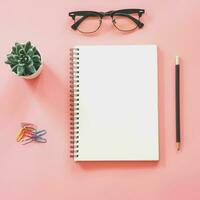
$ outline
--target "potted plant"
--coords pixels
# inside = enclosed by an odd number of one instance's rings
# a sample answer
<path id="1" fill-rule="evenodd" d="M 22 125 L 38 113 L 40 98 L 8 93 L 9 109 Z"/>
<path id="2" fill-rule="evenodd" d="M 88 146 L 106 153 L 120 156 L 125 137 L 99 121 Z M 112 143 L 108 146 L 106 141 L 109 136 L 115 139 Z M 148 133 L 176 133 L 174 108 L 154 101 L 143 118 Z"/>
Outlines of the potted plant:
<path id="1" fill-rule="evenodd" d="M 42 69 L 41 56 L 39 52 L 36 48 L 37 47 L 32 46 L 31 42 L 30 41 L 24 44 L 16 43 L 15 42 L 15 46 L 12 47 L 12 49 L 11 53 L 7 55 L 7 60 L 5 63 L 10 65 L 11 68 L 13 72 L 17 75 L 26 79 L 32 79 L 38 77 Z"/>

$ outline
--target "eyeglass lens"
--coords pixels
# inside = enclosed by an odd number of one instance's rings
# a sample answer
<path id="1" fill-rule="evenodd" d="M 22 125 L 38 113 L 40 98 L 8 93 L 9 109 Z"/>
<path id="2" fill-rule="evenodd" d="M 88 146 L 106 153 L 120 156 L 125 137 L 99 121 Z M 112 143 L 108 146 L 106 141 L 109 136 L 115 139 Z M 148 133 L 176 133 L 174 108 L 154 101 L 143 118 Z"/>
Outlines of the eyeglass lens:
<path id="1" fill-rule="evenodd" d="M 117 13 L 113 15 L 113 24 L 118 30 L 125 31 L 129 31 L 133 30 L 137 28 L 137 24 L 130 18 L 133 17 L 138 20 L 139 20 L 139 17 L 137 13 L 127 15 L 125 14 L 124 14 Z"/>
<path id="2" fill-rule="evenodd" d="M 90 16 L 86 17 L 78 27 L 77 29 L 81 32 L 86 33 L 92 33 L 97 31 L 101 25 L 101 20 L 100 16 L 96 15 L 92 15 L 94 16 Z M 77 16 L 75 20 L 76 23 L 80 18 L 81 18 L 83 17 L 79 17 Z"/>

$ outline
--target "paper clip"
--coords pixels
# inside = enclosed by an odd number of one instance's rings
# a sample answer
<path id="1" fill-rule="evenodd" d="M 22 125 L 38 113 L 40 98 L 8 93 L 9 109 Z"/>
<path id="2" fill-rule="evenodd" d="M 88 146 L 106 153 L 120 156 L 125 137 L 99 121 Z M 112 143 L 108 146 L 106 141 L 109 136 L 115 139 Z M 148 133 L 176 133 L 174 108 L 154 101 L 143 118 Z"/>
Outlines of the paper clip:
<path id="1" fill-rule="evenodd" d="M 36 131 L 36 129 L 31 127 L 24 127 L 23 129 L 22 127 L 16 137 L 16 141 L 19 142 L 25 137 L 28 136 L 32 135 L 32 132 Z"/>
<path id="2" fill-rule="evenodd" d="M 21 128 L 16 137 L 16 141 L 19 142 L 24 145 L 25 144 L 27 144 L 34 141 L 34 142 L 45 143 L 48 141 L 45 138 L 41 137 L 47 133 L 47 131 L 45 130 L 41 130 L 37 131 L 37 126 L 31 123 L 22 122 L 21 124 Z"/>
<path id="3" fill-rule="evenodd" d="M 21 141 L 24 136 L 24 128 L 21 128 L 16 137 L 16 140 L 17 142 Z"/>
<path id="4" fill-rule="evenodd" d="M 38 131 L 32 132 L 32 135 L 31 136 L 27 136 L 27 138 L 22 140 L 21 142 L 24 146 L 25 145 L 34 141 L 37 142 L 42 143 L 46 143 L 47 141 L 46 139 L 41 136 L 45 135 L 47 133 L 46 130 L 42 130 Z"/>

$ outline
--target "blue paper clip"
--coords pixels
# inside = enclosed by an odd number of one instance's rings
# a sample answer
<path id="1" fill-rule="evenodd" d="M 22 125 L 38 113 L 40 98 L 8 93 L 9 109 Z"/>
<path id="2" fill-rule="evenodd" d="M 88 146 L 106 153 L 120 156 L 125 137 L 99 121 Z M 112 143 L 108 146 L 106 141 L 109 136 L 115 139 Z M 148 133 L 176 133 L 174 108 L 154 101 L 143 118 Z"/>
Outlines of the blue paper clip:
<path id="1" fill-rule="evenodd" d="M 45 135 L 47 133 L 46 130 L 41 130 L 39 131 L 33 131 L 33 136 L 35 137 L 36 136 L 37 137 Z"/>
<path id="2" fill-rule="evenodd" d="M 23 145 L 33 142 L 33 141 L 41 143 L 45 143 L 47 142 L 46 138 L 41 137 L 47 133 L 46 130 L 41 130 L 39 131 L 34 131 L 31 136 L 27 136 L 27 138 L 22 140 L 22 143 Z"/>

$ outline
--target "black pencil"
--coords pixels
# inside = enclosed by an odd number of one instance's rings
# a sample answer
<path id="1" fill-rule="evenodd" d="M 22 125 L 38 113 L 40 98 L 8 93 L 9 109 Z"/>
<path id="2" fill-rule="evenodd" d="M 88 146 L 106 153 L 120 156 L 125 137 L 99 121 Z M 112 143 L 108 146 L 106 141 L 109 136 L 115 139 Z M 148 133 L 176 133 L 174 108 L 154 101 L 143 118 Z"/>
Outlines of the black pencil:
<path id="1" fill-rule="evenodd" d="M 180 127 L 180 65 L 179 58 L 180 57 L 176 56 L 176 64 L 175 69 L 176 67 L 175 78 L 175 85 L 176 101 L 176 146 L 177 150 L 180 150 L 180 145 L 181 141 L 180 132 L 181 132 Z"/>

